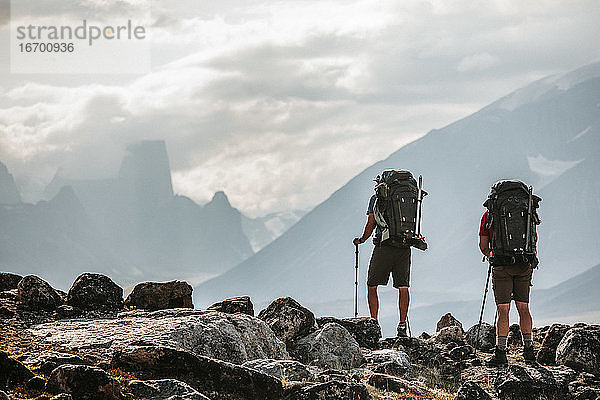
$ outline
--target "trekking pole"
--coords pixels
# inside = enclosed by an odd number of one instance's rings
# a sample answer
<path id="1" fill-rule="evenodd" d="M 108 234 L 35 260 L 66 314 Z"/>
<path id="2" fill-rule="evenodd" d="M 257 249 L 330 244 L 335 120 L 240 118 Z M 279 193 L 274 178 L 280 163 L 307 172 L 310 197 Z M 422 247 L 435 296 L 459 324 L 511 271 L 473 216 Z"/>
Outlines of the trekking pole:
<path id="1" fill-rule="evenodd" d="M 354 309 L 354 317 L 357 318 L 358 316 L 358 282 L 359 260 L 359 255 L 358 244 L 355 244 L 355 288 Z"/>
<path id="2" fill-rule="evenodd" d="M 484 294 L 483 299 L 482 306 L 480 314 L 479 321 L 477 328 L 476 340 L 475 345 L 475 355 L 477 350 L 480 343 L 480 335 L 481 325 L 483 321 L 483 317 L 486 299 L 488 291 L 489 285 L 489 280 L 491 275 L 492 269 L 492 265 L 490 264 L 488 268 L 488 272 L 486 282 Z"/>
<path id="3" fill-rule="evenodd" d="M 532 203 L 532 192 L 533 190 L 532 186 L 529 186 L 528 191 L 528 205 L 527 222 L 526 237 L 525 252 L 529 252 L 531 247 L 530 243 L 531 235 L 531 225 Z"/>
<path id="4" fill-rule="evenodd" d="M 408 311 L 407 310 L 406 320 L 409 336 L 410 337 L 412 338 L 412 334 L 410 324 L 408 315 Z"/>

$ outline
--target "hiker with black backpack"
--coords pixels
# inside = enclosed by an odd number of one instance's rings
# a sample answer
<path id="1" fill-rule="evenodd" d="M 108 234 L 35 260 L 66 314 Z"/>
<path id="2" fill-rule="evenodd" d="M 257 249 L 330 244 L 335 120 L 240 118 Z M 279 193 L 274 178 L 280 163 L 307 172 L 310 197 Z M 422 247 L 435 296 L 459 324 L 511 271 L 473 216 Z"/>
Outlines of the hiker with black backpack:
<path id="1" fill-rule="evenodd" d="M 375 232 L 373 242 L 375 246 L 371 257 L 368 271 L 367 288 L 368 303 L 371 317 L 378 320 L 379 301 L 377 291 L 378 285 L 387 285 L 391 272 L 393 279 L 393 286 L 399 290 L 399 323 L 397 329 L 397 336 L 402 337 L 407 336 L 407 318 L 410 299 L 409 288 L 411 257 L 411 246 L 424 250 L 428 247 L 420 231 L 421 211 L 422 199 L 427 193 L 422 190 L 422 178 L 419 176 L 419 185 L 408 170 L 386 170 L 375 179 L 375 193 L 370 199 L 367 211 L 367 220 L 362 236 L 353 240 L 354 245 L 362 244 Z"/>
<path id="2" fill-rule="evenodd" d="M 509 328 L 510 303 L 514 299 L 519 316 L 519 322 L 524 344 L 523 357 L 527 363 L 535 363 L 532 333 L 532 318 L 529 308 L 529 297 L 533 270 L 538 264 L 536 244 L 537 240 L 536 226 L 541 222 L 537 214 L 540 198 L 532 193 L 532 186 L 528 187 L 522 182 L 514 180 L 503 180 L 494 184 L 484 206 L 487 210 L 482 217 L 479 232 L 479 248 L 491 265 L 493 288 L 497 311 L 496 332 L 496 345 L 493 355 L 486 361 L 489 366 L 503 366 L 508 364 L 506 353 Z"/>

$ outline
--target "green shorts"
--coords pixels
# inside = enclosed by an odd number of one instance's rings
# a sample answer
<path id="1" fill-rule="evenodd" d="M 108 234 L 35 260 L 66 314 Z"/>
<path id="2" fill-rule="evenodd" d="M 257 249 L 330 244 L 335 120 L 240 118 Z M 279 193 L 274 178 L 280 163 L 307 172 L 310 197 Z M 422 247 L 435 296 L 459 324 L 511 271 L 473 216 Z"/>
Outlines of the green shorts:
<path id="1" fill-rule="evenodd" d="M 410 247 L 395 247 L 383 245 L 379 245 L 374 248 L 371 258 L 369 266 L 367 284 L 369 286 L 387 285 L 390 273 L 392 274 L 394 287 L 408 287 L 410 276 L 411 252 Z"/>
<path id="2" fill-rule="evenodd" d="M 509 303 L 513 300 L 521 302 L 528 303 L 530 291 L 532 275 L 533 270 L 529 264 L 517 264 L 509 266 L 497 266 L 493 267 L 492 277 L 494 294 L 496 304 L 505 304 Z"/>

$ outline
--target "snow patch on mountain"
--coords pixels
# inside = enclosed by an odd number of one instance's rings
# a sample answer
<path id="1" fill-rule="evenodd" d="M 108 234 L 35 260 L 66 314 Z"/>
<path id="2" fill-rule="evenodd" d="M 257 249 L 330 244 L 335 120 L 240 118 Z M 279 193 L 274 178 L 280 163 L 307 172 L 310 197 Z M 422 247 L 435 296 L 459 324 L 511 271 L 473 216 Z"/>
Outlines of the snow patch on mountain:
<path id="1" fill-rule="evenodd" d="M 535 188 L 540 189 L 547 185 L 567 171 L 580 163 L 583 159 L 575 161 L 549 160 L 539 153 L 536 157 L 528 156 L 527 159 L 528 164 L 531 171 L 537 174 L 539 179 Z"/>
<path id="2" fill-rule="evenodd" d="M 541 98 L 545 95 L 555 90 L 564 91 L 568 90 L 590 79 L 596 78 L 600 78 L 600 62 L 598 62 L 567 73 L 554 75 L 544 78 L 514 92 L 498 101 L 493 105 L 497 108 L 509 111 L 513 111 L 523 105 L 532 103 Z"/>

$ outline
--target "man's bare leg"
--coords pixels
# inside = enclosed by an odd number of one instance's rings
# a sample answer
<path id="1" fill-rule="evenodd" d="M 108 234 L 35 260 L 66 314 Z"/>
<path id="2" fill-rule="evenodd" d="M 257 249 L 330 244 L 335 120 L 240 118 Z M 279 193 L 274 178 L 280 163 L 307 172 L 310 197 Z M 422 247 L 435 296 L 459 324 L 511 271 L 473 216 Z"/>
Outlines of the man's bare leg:
<path id="1" fill-rule="evenodd" d="M 410 301 L 409 288 L 407 287 L 398 287 L 399 295 L 399 301 L 400 323 L 404 323 L 406 322 L 409 305 Z"/>
<path id="2" fill-rule="evenodd" d="M 378 313 L 379 303 L 378 299 L 377 286 L 368 286 L 368 303 L 371 317 L 377 320 L 378 318 Z"/>
<path id="3" fill-rule="evenodd" d="M 517 310 L 519 314 L 520 322 L 519 320 L 521 332 L 523 334 L 532 333 L 532 324 L 533 326 L 532 317 L 529 308 L 528 303 L 523 302 L 515 301 Z"/>

